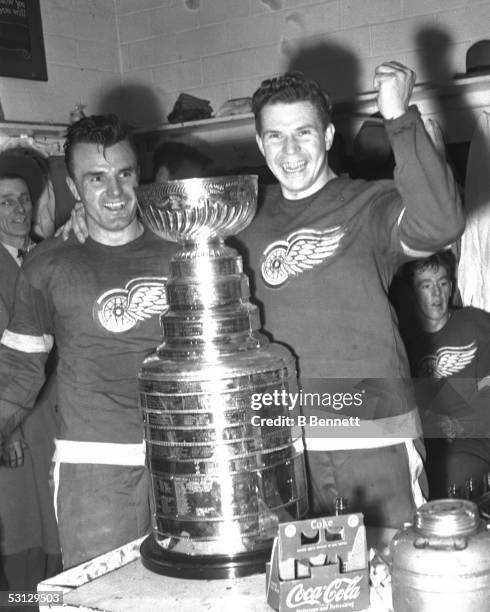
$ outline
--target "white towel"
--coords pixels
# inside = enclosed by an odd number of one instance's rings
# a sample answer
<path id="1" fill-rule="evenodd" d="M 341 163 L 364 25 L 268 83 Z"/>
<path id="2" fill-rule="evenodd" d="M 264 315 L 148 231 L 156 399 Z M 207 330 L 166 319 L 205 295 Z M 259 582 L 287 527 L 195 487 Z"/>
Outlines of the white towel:
<path id="1" fill-rule="evenodd" d="M 467 167 L 465 195 L 465 209 L 467 216 L 466 227 L 461 240 L 461 253 L 458 268 L 458 281 L 463 305 L 476 307 L 490 311 L 490 113 L 483 111 L 478 119 L 477 125 L 470 144 Z"/>

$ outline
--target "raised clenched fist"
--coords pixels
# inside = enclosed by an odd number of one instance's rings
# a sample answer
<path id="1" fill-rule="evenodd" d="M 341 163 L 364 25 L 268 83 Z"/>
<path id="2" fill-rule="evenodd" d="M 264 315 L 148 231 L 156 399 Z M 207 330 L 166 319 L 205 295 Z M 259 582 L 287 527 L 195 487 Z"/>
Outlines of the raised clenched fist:
<path id="1" fill-rule="evenodd" d="M 374 78 L 374 89 L 378 92 L 377 101 L 379 110 L 384 119 L 389 120 L 397 118 L 407 111 L 416 76 L 412 70 L 400 63 L 395 61 L 390 61 L 380 65 L 375 69 Z"/>

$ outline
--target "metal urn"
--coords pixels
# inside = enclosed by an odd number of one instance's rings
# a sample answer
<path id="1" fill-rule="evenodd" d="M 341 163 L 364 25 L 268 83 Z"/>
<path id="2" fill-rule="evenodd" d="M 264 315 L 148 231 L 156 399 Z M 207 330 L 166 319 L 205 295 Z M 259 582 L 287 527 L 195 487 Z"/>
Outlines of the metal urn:
<path id="1" fill-rule="evenodd" d="M 147 461 L 151 482 L 152 533 L 140 547 L 144 566 L 161 574 L 194 578 L 215 578 L 240 576 L 264 570 L 279 522 L 301 519 L 308 509 L 302 436 L 284 400 L 254 411 L 251 403 L 266 394 L 295 393 L 298 384 L 294 357 L 284 346 L 269 341 L 260 331 L 259 309 L 249 301 L 248 277 L 243 273 L 241 257 L 224 243 L 224 238 L 243 230 L 254 216 L 257 199 L 257 177 L 248 175 L 172 181 L 142 186 L 136 191 L 143 221 L 163 239 L 180 242 L 181 248 L 172 259 L 167 289 L 168 310 L 161 318 L 163 341 L 143 363 L 139 375 L 140 406 L 143 414 Z M 267 425 L 260 418 L 271 418 Z"/>

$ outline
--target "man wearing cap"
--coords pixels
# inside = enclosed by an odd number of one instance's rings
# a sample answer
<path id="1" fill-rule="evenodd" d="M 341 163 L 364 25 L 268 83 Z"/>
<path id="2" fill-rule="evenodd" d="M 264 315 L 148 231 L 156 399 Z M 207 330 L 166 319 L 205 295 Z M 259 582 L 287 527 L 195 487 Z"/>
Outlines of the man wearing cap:
<path id="1" fill-rule="evenodd" d="M 57 531 L 52 502 L 48 485 L 50 458 L 57 429 L 54 413 L 54 389 L 49 386 L 38 400 L 35 409 L 23 425 L 15 430 L 5 444 L 0 462 L 0 531 L 2 536 L 0 542 L 0 590 L 34 590 L 38 582 L 57 573 L 61 567 Z M 6 328 L 13 309 L 15 288 L 20 266 L 27 252 L 35 245 L 30 238 L 32 215 L 32 205 L 30 191 L 26 181 L 30 176 L 21 157 L 8 159 L 0 156 L 0 268 L 2 272 L 0 279 L 0 334 Z"/>

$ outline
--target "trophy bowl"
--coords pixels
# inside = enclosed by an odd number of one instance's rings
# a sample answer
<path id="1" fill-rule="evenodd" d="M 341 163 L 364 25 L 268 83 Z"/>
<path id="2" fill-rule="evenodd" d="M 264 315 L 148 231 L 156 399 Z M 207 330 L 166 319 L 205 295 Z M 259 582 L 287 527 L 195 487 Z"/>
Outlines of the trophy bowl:
<path id="1" fill-rule="evenodd" d="M 136 189 L 139 208 L 144 221 L 157 235 L 166 240 L 182 243 L 208 241 L 218 237 L 222 238 L 239 233 L 249 224 L 255 214 L 257 202 L 258 180 L 257 175 L 238 175 L 177 180 L 145 185 Z"/>

